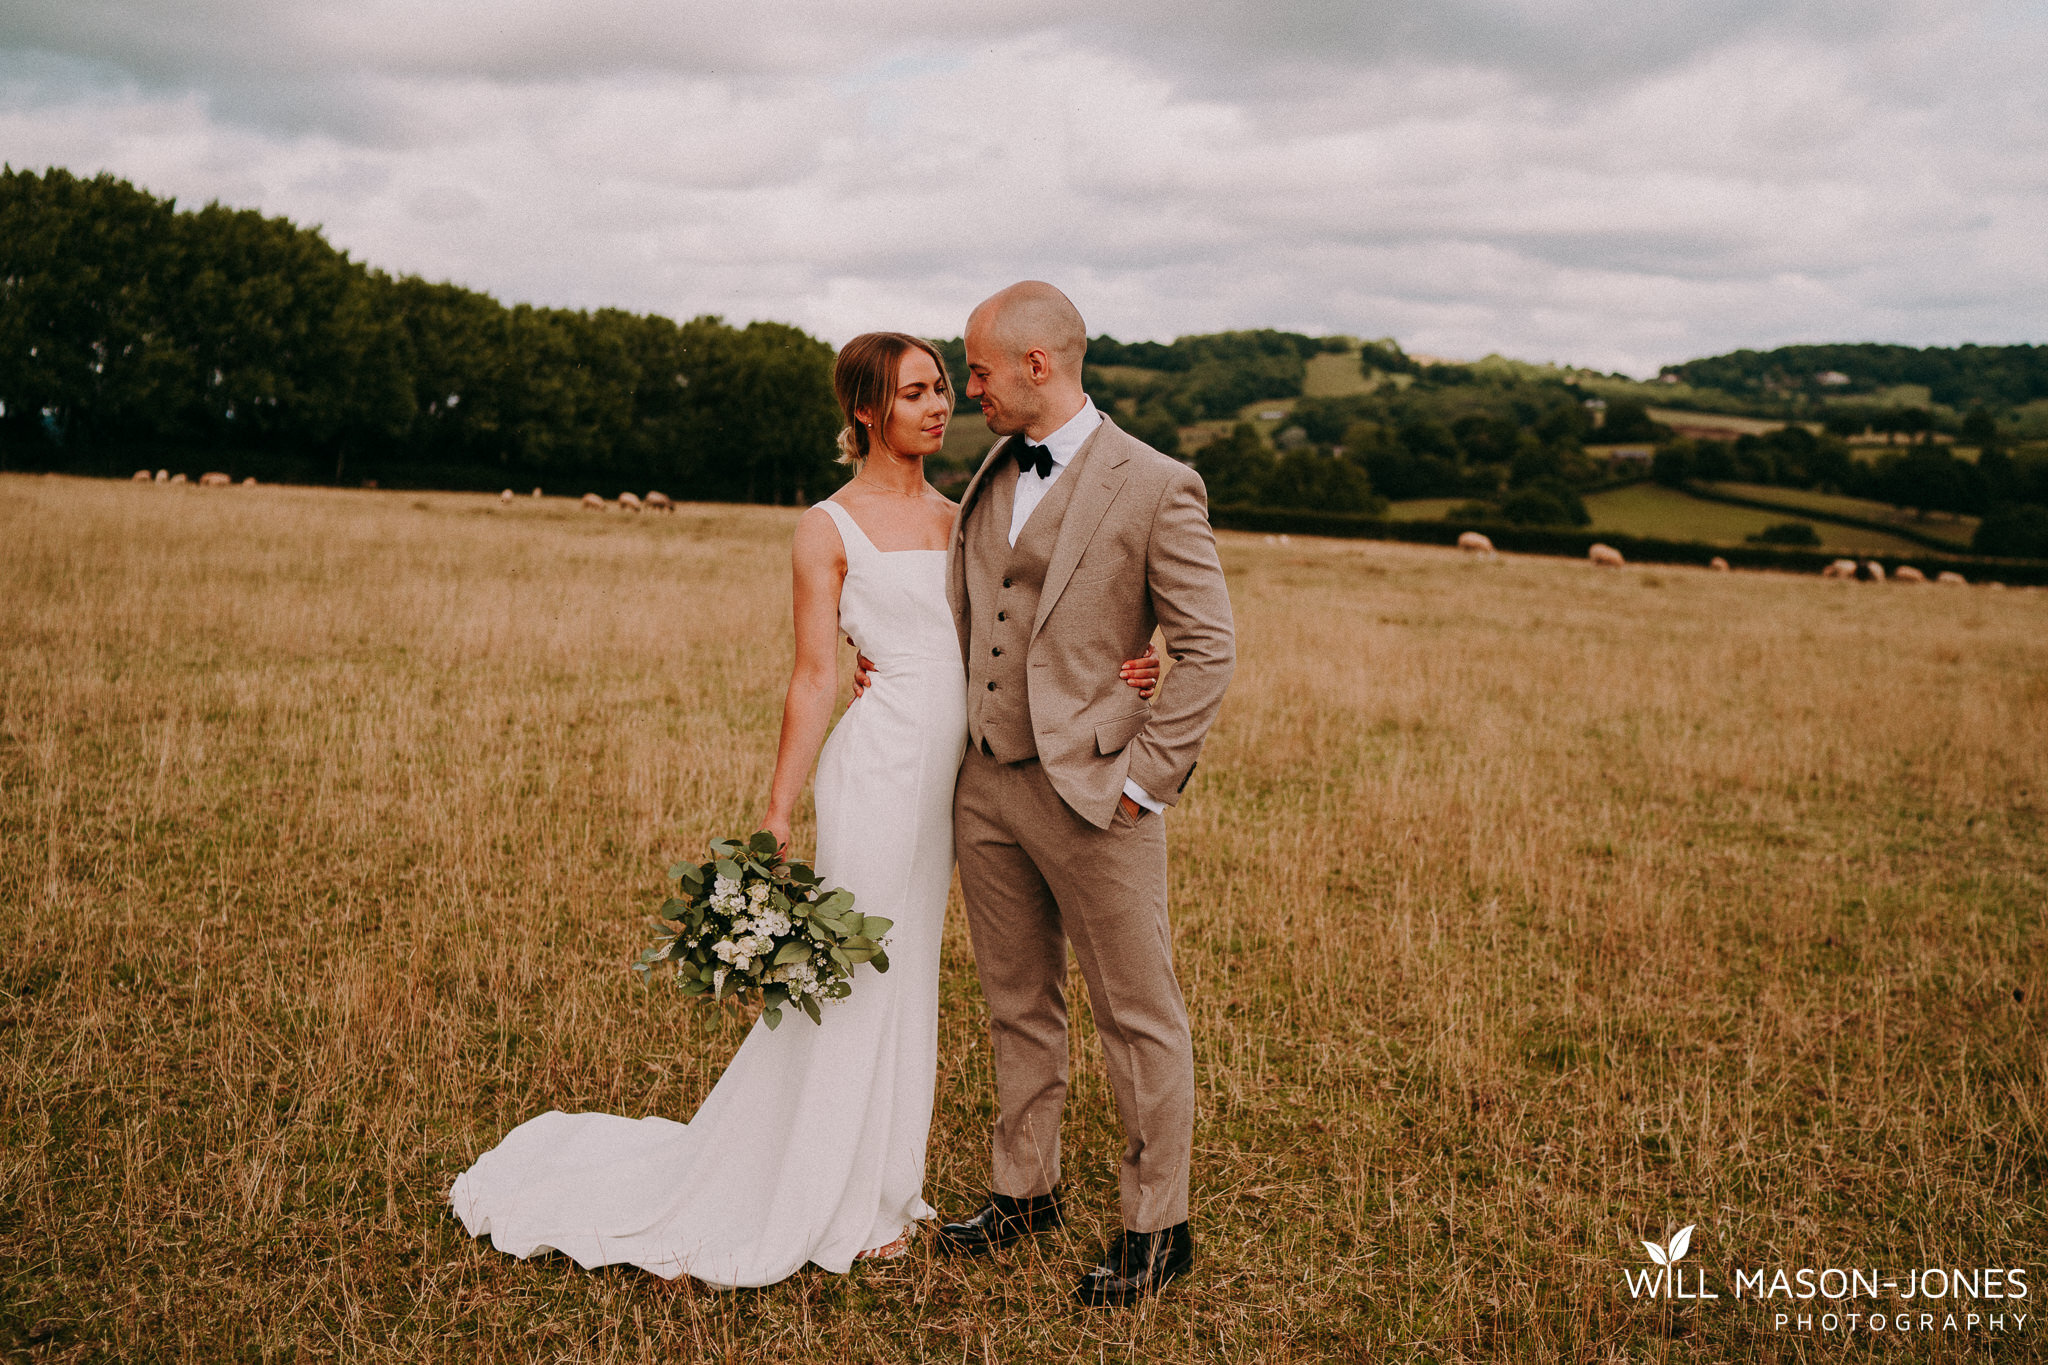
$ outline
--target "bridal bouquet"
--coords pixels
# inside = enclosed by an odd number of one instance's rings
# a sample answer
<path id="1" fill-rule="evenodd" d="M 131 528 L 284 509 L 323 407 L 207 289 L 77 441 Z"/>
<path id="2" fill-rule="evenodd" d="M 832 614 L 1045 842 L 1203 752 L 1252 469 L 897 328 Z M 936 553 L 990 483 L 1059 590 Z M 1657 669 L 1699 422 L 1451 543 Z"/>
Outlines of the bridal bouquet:
<path id="1" fill-rule="evenodd" d="M 680 862 L 668 871 L 679 892 L 661 906 L 662 940 L 642 951 L 634 969 L 645 974 L 663 962 L 675 962 L 675 985 L 686 994 L 743 1002 L 759 998 L 764 1020 L 772 1030 L 780 1025 L 783 1006 L 793 1004 L 821 1023 L 820 1001 L 848 996 L 853 965 L 870 961 L 879 972 L 889 970 L 883 939 L 893 921 L 855 911 L 853 894 L 845 889 L 825 890 L 810 867 L 780 860 L 775 837 L 764 830 L 744 839 L 725 839 L 712 842 L 713 860 L 701 865 Z"/>

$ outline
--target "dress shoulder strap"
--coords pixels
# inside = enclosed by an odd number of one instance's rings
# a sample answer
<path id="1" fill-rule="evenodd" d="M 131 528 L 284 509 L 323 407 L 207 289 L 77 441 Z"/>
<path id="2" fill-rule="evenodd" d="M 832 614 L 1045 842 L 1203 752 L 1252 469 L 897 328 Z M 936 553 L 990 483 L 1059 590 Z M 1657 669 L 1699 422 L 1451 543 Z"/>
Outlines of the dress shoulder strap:
<path id="1" fill-rule="evenodd" d="M 849 550 L 857 543 L 865 549 L 874 549 L 872 543 L 846 509 L 835 501 L 827 499 L 813 505 L 825 509 L 839 528 L 842 540 Z"/>

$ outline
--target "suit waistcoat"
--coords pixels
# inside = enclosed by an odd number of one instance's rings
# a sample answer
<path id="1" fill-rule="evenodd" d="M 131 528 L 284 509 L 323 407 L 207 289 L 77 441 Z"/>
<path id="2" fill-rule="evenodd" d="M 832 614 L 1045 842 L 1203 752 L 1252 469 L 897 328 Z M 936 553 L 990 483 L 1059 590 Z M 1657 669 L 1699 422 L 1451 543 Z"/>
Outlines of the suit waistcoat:
<path id="1" fill-rule="evenodd" d="M 1033 510 L 1013 546 L 1007 541 L 1019 474 L 1013 461 L 992 475 L 992 484 L 970 512 L 965 530 L 970 627 L 968 658 L 970 740 L 1001 762 L 1015 762 L 1038 755 L 1029 706 L 1027 652 L 1042 590 L 1062 520 L 1078 480 L 1071 462 Z"/>

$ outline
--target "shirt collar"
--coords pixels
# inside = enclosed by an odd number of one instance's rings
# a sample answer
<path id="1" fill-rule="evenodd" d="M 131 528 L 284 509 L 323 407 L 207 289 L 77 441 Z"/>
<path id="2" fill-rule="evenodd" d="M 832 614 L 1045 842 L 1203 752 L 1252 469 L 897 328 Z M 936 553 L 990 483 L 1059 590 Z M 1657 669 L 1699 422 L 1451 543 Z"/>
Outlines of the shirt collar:
<path id="1" fill-rule="evenodd" d="M 1104 418 L 1088 396 L 1084 395 L 1084 403 L 1080 411 L 1064 425 L 1052 433 L 1041 443 L 1048 450 L 1055 465 L 1063 468 L 1070 463 L 1081 447 Z"/>

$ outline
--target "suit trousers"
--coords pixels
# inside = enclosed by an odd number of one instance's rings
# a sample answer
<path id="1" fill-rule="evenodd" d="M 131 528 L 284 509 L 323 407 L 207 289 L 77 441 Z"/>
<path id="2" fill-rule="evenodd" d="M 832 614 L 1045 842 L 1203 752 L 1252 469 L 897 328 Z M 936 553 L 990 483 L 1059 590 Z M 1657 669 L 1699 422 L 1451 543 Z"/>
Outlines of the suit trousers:
<path id="1" fill-rule="evenodd" d="M 1108 830 L 1095 827 L 1065 804 L 1036 759 L 1001 764 L 970 745 L 955 792 L 955 835 L 962 886 L 980 979 L 988 1006 L 999 1111 L 993 1135 L 992 1190 L 1021 1198 L 1048 1193 L 1060 1179 L 1060 1128 L 1069 1076 L 1066 945 L 1071 942 L 1084 978 L 1126 1140 L 1119 1181 L 1123 1223 L 1132 1232 L 1159 1231 L 1187 1220 L 1194 1104 L 1193 1052 L 1187 1013 L 1174 971 L 1167 908 L 1166 842 L 1162 816 L 1148 813 L 1134 820 L 1119 810 Z"/>

